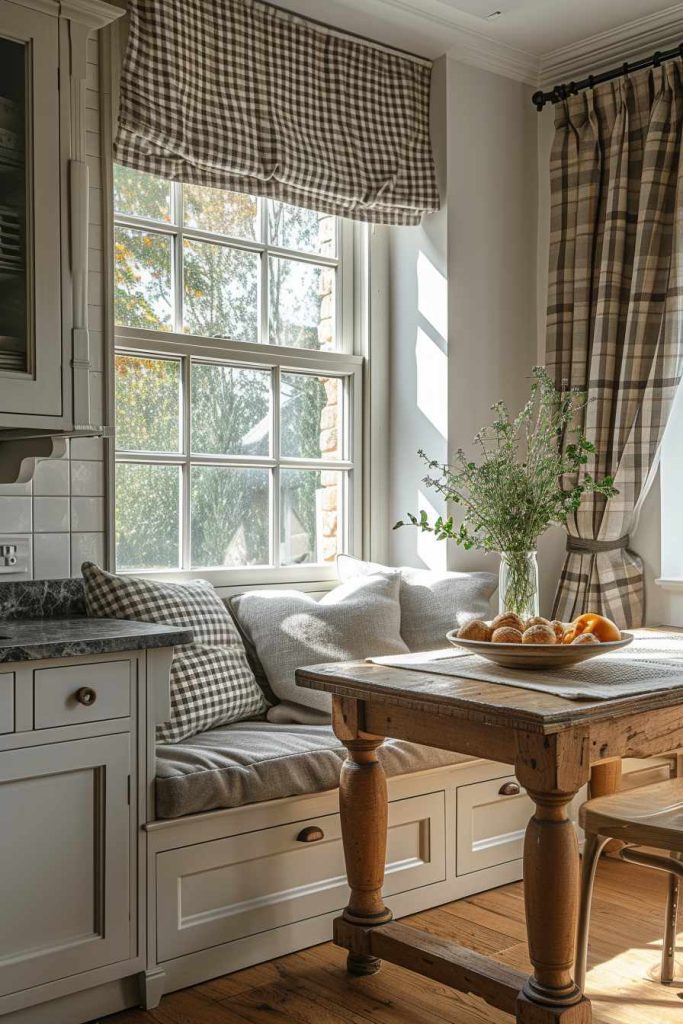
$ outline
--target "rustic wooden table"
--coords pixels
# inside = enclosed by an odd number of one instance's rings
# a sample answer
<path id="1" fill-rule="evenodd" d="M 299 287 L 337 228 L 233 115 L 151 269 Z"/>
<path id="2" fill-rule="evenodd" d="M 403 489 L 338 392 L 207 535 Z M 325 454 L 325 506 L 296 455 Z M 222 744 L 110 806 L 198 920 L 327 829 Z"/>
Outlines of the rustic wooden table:
<path id="1" fill-rule="evenodd" d="M 383 958 L 462 991 L 468 991 L 516 1017 L 519 1024 L 591 1024 L 590 1002 L 572 981 L 578 896 L 579 855 L 575 831 L 566 811 L 570 802 L 589 778 L 592 764 L 624 756 L 648 757 L 683 746 L 683 666 L 680 688 L 603 702 L 574 702 L 556 696 L 502 685 L 358 662 L 314 666 L 297 672 L 299 685 L 332 693 L 334 732 L 348 749 L 340 780 L 340 810 L 350 896 L 349 904 L 335 924 L 335 942 L 349 951 L 348 969 L 355 974 L 375 973 Z M 394 737 L 510 764 L 537 807 L 525 834 L 524 873 L 528 943 L 534 974 L 530 977 L 486 957 L 393 920 L 381 897 L 386 853 L 387 785 L 377 754 L 384 737 Z"/>

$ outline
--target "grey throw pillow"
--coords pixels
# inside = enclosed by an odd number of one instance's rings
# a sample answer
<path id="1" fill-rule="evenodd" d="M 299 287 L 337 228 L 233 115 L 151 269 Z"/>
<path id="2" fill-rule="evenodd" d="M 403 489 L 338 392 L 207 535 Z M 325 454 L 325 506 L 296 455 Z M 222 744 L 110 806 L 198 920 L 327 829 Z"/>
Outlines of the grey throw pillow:
<path id="1" fill-rule="evenodd" d="M 354 579 L 332 590 L 319 601 L 302 592 L 277 590 L 248 592 L 231 600 L 231 607 L 242 629 L 254 646 L 272 689 L 280 700 L 329 712 L 331 705 L 330 694 L 296 687 L 295 672 L 297 668 L 321 663 L 361 659 L 372 656 L 406 653 L 407 648 L 400 635 L 399 575 L 370 576 Z"/>
<path id="2" fill-rule="evenodd" d="M 339 555 L 337 559 L 338 577 L 343 581 L 378 573 L 400 575 L 401 634 L 410 652 L 436 650 L 447 646 L 446 633 L 472 619 L 490 617 L 490 600 L 497 587 L 497 576 L 486 572 L 439 572 L 409 567 L 394 568 L 364 561 L 348 555 Z"/>
<path id="3" fill-rule="evenodd" d="M 192 628 L 194 635 L 193 642 L 175 648 L 171 670 L 171 719 L 157 727 L 157 739 L 162 742 L 178 742 L 213 727 L 260 716 L 266 710 L 266 702 L 250 668 L 236 627 L 224 605 L 208 581 L 196 580 L 183 584 L 157 582 L 141 578 L 114 575 L 86 561 L 82 566 L 88 615 L 161 623 Z"/>

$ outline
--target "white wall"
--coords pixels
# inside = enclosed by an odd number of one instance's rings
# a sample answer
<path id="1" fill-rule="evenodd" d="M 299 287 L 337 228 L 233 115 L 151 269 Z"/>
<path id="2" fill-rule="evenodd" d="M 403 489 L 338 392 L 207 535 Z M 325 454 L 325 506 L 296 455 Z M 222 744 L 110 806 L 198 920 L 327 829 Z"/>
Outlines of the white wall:
<path id="1" fill-rule="evenodd" d="M 450 59 L 437 62 L 433 81 L 434 139 L 445 206 L 419 228 L 390 230 L 391 329 L 390 512 L 394 519 L 428 504 L 442 512 L 440 502 L 420 482 L 425 472 L 415 453 L 421 446 L 434 458 L 446 460 L 457 447 L 468 447 L 476 431 L 490 420 L 490 404 L 502 398 L 515 410 L 528 398 L 529 371 L 537 361 L 537 265 L 539 166 L 537 114 L 530 101 L 531 87 Z M 496 557 L 445 545 L 406 528 L 391 535 L 389 556 L 392 563 L 497 571 Z M 540 550 L 543 609 L 549 611 L 560 562 L 555 545 L 544 540 Z"/>

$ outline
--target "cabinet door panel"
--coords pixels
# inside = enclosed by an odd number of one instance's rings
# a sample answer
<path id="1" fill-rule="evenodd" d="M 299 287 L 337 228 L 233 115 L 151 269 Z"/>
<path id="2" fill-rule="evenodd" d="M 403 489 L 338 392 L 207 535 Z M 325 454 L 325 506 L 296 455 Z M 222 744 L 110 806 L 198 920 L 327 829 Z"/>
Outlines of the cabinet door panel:
<path id="1" fill-rule="evenodd" d="M 129 848 L 130 818 L 127 792 L 130 761 L 129 735 L 115 735 L 0 753 L 0 817 L 3 833 L 0 849 L 0 994 L 6 994 L 124 959 L 129 955 Z"/>
<path id="2" fill-rule="evenodd" d="M 0 426 L 14 425 L 31 417 L 62 417 L 63 407 L 61 295 L 60 194 L 59 34 L 57 17 L 8 2 L 0 3 L 0 38 L 3 42 L 4 63 L 0 71 L 0 112 L 6 145 L 0 152 L 0 216 L 3 230 L 0 236 L 0 360 Z"/>

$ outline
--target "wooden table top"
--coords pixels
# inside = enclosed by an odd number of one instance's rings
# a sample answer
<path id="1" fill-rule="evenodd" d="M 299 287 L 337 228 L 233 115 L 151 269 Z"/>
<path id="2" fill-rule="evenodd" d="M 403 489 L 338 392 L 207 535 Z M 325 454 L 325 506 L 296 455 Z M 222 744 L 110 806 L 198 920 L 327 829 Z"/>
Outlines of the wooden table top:
<path id="1" fill-rule="evenodd" d="M 675 706 L 683 702 L 683 634 L 681 640 L 681 687 L 607 700 L 571 700 L 552 694 L 470 679 L 374 664 L 363 661 L 332 663 L 298 669 L 296 674 L 298 686 L 325 691 L 339 696 L 403 707 L 442 716 L 451 716 L 499 725 L 507 724 L 537 732 L 550 733 L 582 723 L 605 721 L 623 716 Z"/>

